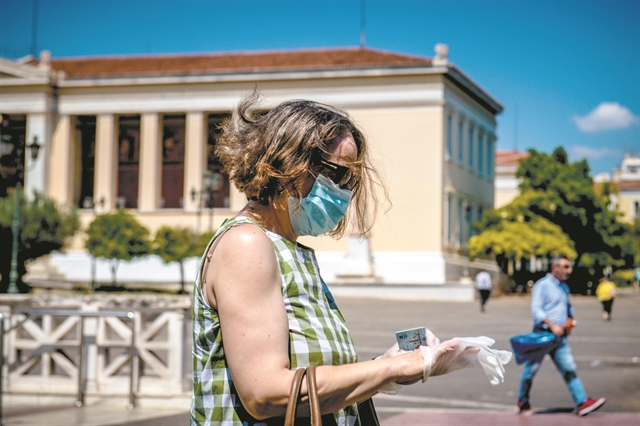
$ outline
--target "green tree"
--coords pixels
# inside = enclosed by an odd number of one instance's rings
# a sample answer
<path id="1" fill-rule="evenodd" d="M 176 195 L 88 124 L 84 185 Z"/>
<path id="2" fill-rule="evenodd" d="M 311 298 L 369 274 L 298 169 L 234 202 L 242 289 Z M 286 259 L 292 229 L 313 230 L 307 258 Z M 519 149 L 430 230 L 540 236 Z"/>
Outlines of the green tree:
<path id="1" fill-rule="evenodd" d="M 509 205 L 497 210 L 490 210 L 476 227 L 477 231 L 484 231 L 477 238 L 486 239 L 484 233 L 489 231 L 489 236 L 497 232 L 496 227 L 504 221 L 534 224 L 534 228 L 548 239 L 557 239 L 558 242 L 545 242 L 546 248 L 538 251 L 547 251 L 547 256 L 565 252 L 568 247 L 575 250 L 576 265 L 569 283 L 573 291 L 584 292 L 588 281 L 597 282 L 606 266 L 611 266 L 614 270 L 631 267 L 635 261 L 630 227 L 618 221 L 619 213 L 609 208 L 607 198 L 596 192 L 589 174 L 589 168 L 586 160 L 570 163 L 563 148 L 557 148 L 552 155 L 530 150 L 530 156 L 522 161 L 517 172 L 517 177 L 521 178 L 520 193 Z M 488 250 L 498 257 L 516 255 L 501 248 Z M 521 234 L 520 239 L 531 239 L 530 243 L 518 242 L 522 244 L 534 244 L 535 236 L 530 233 Z M 566 235 L 573 245 L 562 244 L 557 231 Z M 550 227 L 540 220 L 544 220 L 557 227 Z M 484 254 L 488 249 L 486 244 L 479 244 L 480 248 L 485 247 Z M 503 225 L 504 229 L 514 231 L 513 226 L 507 228 Z M 545 250 L 555 245 L 555 250 Z M 565 247 L 562 251 L 557 244 Z"/>
<path id="2" fill-rule="evenodd" d="M 168 226 L 162 226 L 156 233 L 152 245 L 152 253 L 159 256 L 165 264 L 176 262 L 180 268 L 180 281 L 181 287 L 179 294 L 185 294 L 184 265 L 184 261 L 190 258 L 202 255 L 203 249 L 200 248 L 198 236 L 187 228 L 175 228 Z"/>
<path id="3" fill-rule="evenodd" d="M 66 210 L 58 209 L 54 201 L 36 193 L 32 199 L 21 198 L 20 205 L 20 216 L 18 242 L 18 278 L 16 283 L 20 292 L 25 293 L 29 292 L 30 288 L 22 279 L 26 272 L 26 263 L 57 250 L 63 249 L 80 227 L 78 216 L 74 209 Z M 9 285 L 13 240 L 12 226 L 15 202 L 13 195 L 0 199 L 0 273 L 2 277 L 0 284 L 0 292 L 5 294 Z"/>
<path id="4" fill-rule="evenodd" d="M 116 286 L 116 272 L 120 261 L 130 261 L 136 258 L 149 254 L 149 230 L 139 223 L 134 216 L 124 210 L 116 210 L 115 212 L 97 215 L 88 227 L 85 247 L 93 257 L 106 259 L 111 262 L 112 284 Z"/>
<path id="5" fill-rule="evenodd" d="M 575 258 L 577 254 L 573 243 L 559 226 L 541 217 L 532 214 L 523 208 L 526 200 L 526 195 L 518 198 L 512 203 L 499 209 L 488 211 L 485 217 L 486 222 L 492 224 L 485 231 L 469 239 L 469 255 L 471 259 L 494 253 L 498 264 L 516 283 L 524 283 L 530 280 L 535 280 L 544 275 L 544 271 L 529 267 L 531 259 L 547 259 L 559 254 L 563 254 L 570 258 Z"/>

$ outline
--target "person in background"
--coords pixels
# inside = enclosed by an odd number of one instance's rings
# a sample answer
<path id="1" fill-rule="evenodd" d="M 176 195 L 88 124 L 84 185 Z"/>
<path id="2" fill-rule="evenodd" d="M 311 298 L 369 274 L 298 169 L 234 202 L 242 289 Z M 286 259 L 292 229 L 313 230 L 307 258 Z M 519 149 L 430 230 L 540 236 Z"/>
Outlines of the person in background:
<path id="1" fill-rule="evenodd" d="M 491 294 L 492 286 L 491 276 L 488 272 L 483 270 L 477 274 L 475 279 L 476 287 L 480 297 L 480 311 L 485 313 L 485 306 Z"/>
<path id="2" fill-rule="evenodd" d="M 616 289 L 615 283 L 611 281 L 611 274 L 607 274 L 601 278 L 597 288 L 596 289 L 596 296 L 602 304 L 603 308 L 602 317 L 603 321 L 611 321 L 611 316 L 612 306 L 615 298 L 617 294 Z"/>
<path id="3" fill-rule="evenodd" d="M 568 339 L 571 329 L 575 326 L 574 317 L 574 310 L 569 298 L 569 288 L 565 282 L 572 272 L 572 263 L 566 256 L 559 255 L 552 257 L 551 266 L 551 272 L 534 284 L 532 292 L 531 313 L 534 319 L 534 332 L 550 332 L 561 339 L 559 346 L 549 353 L 556 367 L 562 376 L 570 392 L 576 406 L 576 413 L 580 416 L 586 415 L 598 409 L 605 403 L 606 399 L 602 398 L 595 399 L 588 397 L 581 381 L 577 375 L 575 362 Z M 532 411 L 529 398 L 534 375 L 538 372 L 542 362 L 542 358 L 536 358 L 525 361 L 521 379 L 517 407 L 520 415 L 531 415 Z"/>

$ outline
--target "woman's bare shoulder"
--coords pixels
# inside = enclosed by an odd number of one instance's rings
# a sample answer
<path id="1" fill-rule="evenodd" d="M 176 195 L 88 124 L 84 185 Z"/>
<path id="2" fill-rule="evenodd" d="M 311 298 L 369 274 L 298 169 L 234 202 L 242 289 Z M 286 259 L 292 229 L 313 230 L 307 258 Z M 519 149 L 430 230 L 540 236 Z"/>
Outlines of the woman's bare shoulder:
<path id="1" fill-rule="evenodd" d="M 234 282 L 238 285 L 248 284 L 253 286 L 256 281 L 269 281 L 276 280 L 279 275 L 279 268 L 273 245 L 270 239 L 260 227 L 252 224 L 241 224 L 229 229 L 222 237 L 213 253 L 212 262 L 214 267 L 212 268 L 213 276 L 209 275 L 213 280 L 219 279 L 224 282 Z"/>
<path id="2" fill-rule="evenodd" d="M 232 254 L 237 251 L 249 256 L 264 250 L 273 251 L 273 247 L 270 239 L 261 228 L 256 225 L 249 223 L 245 223 L 236 225 L 226 231 L 219 242 L 216 251 L 220 250 L 224 254 Z"/>

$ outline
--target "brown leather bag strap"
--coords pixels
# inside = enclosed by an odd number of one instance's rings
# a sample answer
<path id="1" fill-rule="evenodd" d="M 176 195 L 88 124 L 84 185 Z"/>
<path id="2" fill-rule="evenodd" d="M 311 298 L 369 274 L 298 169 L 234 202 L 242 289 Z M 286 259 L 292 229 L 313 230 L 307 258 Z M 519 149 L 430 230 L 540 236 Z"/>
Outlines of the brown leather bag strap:
<path id="1" fill-rule="evenodd" d="M 309 399 L 310 410 L 311 424 L 313 426 L 322 426 L 321 412 L 318 394 L 317 390 L 316 373 L 316 365 L 311 365 L 307 367 L 307 380 Z"/>
<path id="2" fill-rule="evenodd" d="M 296 370 L 293 380 L 290 393 L 286 412 L 285 417 L 284 426 L 294 426 L 297 407 L 297 403 L 299 396 L 302 381 L 307 370 L 302 368 Z"/>
<path id="3" fill-rule="evenodd" d="M 300 396 L 301 384 L 306 372 L 309 399 L 311 422 L 311 426 L 322 426 L 321 412 L 320 409 L 315 372 L 315 366 L 310 366 L 305 369 L 303 368 L 296 370 L 293 380 L 284 422 L 284 426 L 294 426 L 296 417 L 297 403 Z"/>

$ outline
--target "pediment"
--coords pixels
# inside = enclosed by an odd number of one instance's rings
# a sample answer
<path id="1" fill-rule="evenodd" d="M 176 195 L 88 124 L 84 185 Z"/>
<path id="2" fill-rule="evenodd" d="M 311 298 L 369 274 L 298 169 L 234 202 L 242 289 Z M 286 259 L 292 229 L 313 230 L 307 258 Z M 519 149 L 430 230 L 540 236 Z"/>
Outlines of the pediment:
<path id="1" fill-rule="evenodd" d="M 49 80 L 49 70 L 41 68 L 40 67 L 4 58 L 0 58 L 0 79 L 4 82 L 10 83 L 13 82 L 20 82 L 24 84 L 31 82 L 38 84 L 43 82 L 43 79 L 47 81 Z"/>

